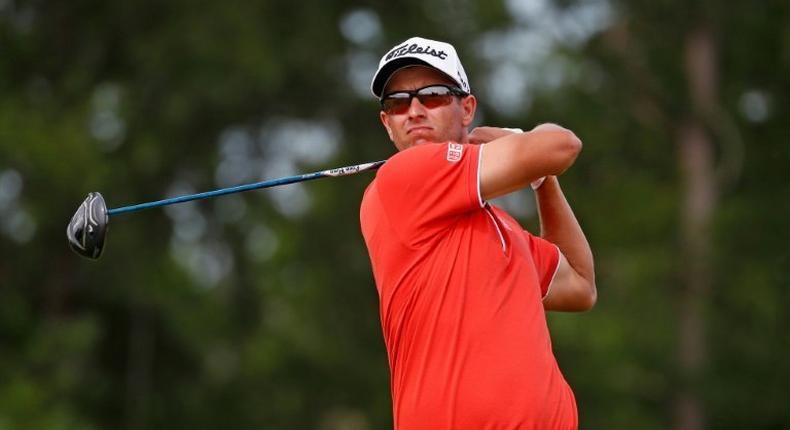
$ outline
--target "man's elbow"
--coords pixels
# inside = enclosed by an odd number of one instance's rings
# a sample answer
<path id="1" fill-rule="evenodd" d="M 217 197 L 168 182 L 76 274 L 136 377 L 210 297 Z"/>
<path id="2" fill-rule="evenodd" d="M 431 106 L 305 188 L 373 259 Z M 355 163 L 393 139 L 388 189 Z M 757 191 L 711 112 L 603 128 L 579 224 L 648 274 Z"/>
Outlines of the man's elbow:
<path id="1" fill-rule="evenodd" d="M 541 140 L 546 143 L 545 149 L 550 156 L 550 174 L 555 175 L 560 175 L 573 164 L 581 151 L 582 147 L 582 141 L 570 130 L 554 124 L 542 124 L 531 131 L 539 134 Z"/>
<path id="2" fill-rule="evenodd" d="M 559 155 L 559 166 L 561 171 L 556 174 L 562 173 L 569 168 L 573 164 L 580 153 L 582 148 L 582 142 L 572 131 L 565 129 L 560 134 L 562 135 L 558 137 L 557 147 L 557 151 Z"/>
<path id="3" fill-rule="evenodd" d="M 585 312 L 591 310 L 595 305 L 597 301 L 597 290 L 595 285 L 595 281 L 580 276 L 576 285 L 574 293 L 573 307 L 575 312 Z"/>
<path id="4" fill-rule="evenodd" d="M 595 305 L 597 301 L 597 291 L 594 284 L 587 281 L 579 279 L 578 281 L 561 284 L 553 286 L 544 300 L 544 308 L 549 311 L 574 312 L 585 312 L 591 310 Z"/>
<path id="5" fill-rule="evenodd" d="M 597 290 L 593 282 L 585 294 L 583 294 L 579 303 L 579 311 L 583 312 L 591 310 L 595 305 L 597 301 Z"/>
<path id="6" fill-rule="evenodd" d="M 583 312 L 590 311 L 594 306 L 597 300 L 597 294 L 594 289 L 590 290 L 585 289 L 584 291 L 579 291 L 571 298 L 564 303 L 564 305 L 558 306 L 551 310 L 559 310 L 569 312 Z"/>

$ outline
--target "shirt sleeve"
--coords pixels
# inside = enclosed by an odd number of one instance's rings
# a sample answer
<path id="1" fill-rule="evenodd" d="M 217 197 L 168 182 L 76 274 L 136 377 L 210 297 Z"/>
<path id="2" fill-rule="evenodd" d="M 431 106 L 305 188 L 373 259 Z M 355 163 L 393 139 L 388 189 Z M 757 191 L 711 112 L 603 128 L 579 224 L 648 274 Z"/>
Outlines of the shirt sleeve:
<path id="1" fill-rule="evenodd" d="M 541 293 L 541 297 L 545 297 L 548 293 L 559 266 L 560 260 L 560 252 L 558 247 L 554 244 L 540 237 L 535 236 L 525 230 L 525 234 L 528 242 L 533 263 L 538 277 Z"/>
<path id="2" fill-rule="evenodd" d="M 380 200 L 390 224 L 406 245 L 417 246 L 447 228 L 459 216 L 472 210 L 481 208 L 483 203 L 479 191 L 479 165 L 481 145 L 459 144 L 448 142 L 417 145 L 400 152 L 389 159 L 377 174 L 376 179 Z"/>

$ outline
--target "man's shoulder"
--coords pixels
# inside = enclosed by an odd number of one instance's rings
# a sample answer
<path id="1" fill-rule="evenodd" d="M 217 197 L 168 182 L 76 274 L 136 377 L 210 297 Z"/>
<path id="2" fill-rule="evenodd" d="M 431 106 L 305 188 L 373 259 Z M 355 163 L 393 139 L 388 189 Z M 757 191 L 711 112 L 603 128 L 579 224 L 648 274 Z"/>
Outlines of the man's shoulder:
<path id="1" fill-rule="evenodd" d="M 364 190 L 360 204 L 362 210 L 373 200 L 373 196 L 377 194 L 378 190 L 377 189 L 377 184 L 376 177 L 374 177 Z"/>
<path id="2" fill-rule="evenodd" d="M 473 152 L 470 144 L 460 144 L 450 141 L 436 143 L 432 142 L 419 144 L 400 151 L 392 156 L 376 174 L 386 182 L 393 179 L 399 182 L 409 182 L 423 178 L 446 168 L 452 168 L 465 164 L 461 162 L 466 154 Z"/>

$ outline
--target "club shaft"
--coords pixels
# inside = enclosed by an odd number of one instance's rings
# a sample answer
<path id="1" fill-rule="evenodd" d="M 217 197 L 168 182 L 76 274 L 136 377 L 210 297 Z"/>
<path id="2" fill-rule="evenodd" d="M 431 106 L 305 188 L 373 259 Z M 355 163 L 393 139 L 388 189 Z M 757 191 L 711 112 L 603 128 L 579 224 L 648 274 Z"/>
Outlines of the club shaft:
<path id="1" fill-rule="evenodd" d="M 116 208 L 111 209 L 106 212 L 109 216 L 126 213 L 134 212 L 146 209 L 214 197 L 256 189 L 260 189 L 306 181 L 327 177 L 344 176 L 377 169 L 384 164 L 385 160 L 373 162 L 298 175 L 268 180 L 249 184 L 230 187 L 216 190 L 181 196 L 150 202 Z"/>

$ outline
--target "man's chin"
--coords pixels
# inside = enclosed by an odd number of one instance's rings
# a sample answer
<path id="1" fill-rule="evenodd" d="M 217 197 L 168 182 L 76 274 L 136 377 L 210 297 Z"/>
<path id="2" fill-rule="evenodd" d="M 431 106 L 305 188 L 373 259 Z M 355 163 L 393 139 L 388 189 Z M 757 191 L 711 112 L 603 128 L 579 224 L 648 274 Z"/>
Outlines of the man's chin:
<path id="1" fill-rule="evenodd" d="M 437 141 L 436 139 L 429 137 L 417 137 L 411 140 L 411 142 L 412 146 L 416 145 L 420 145 L 430 143 L 436 143 Z"/>

